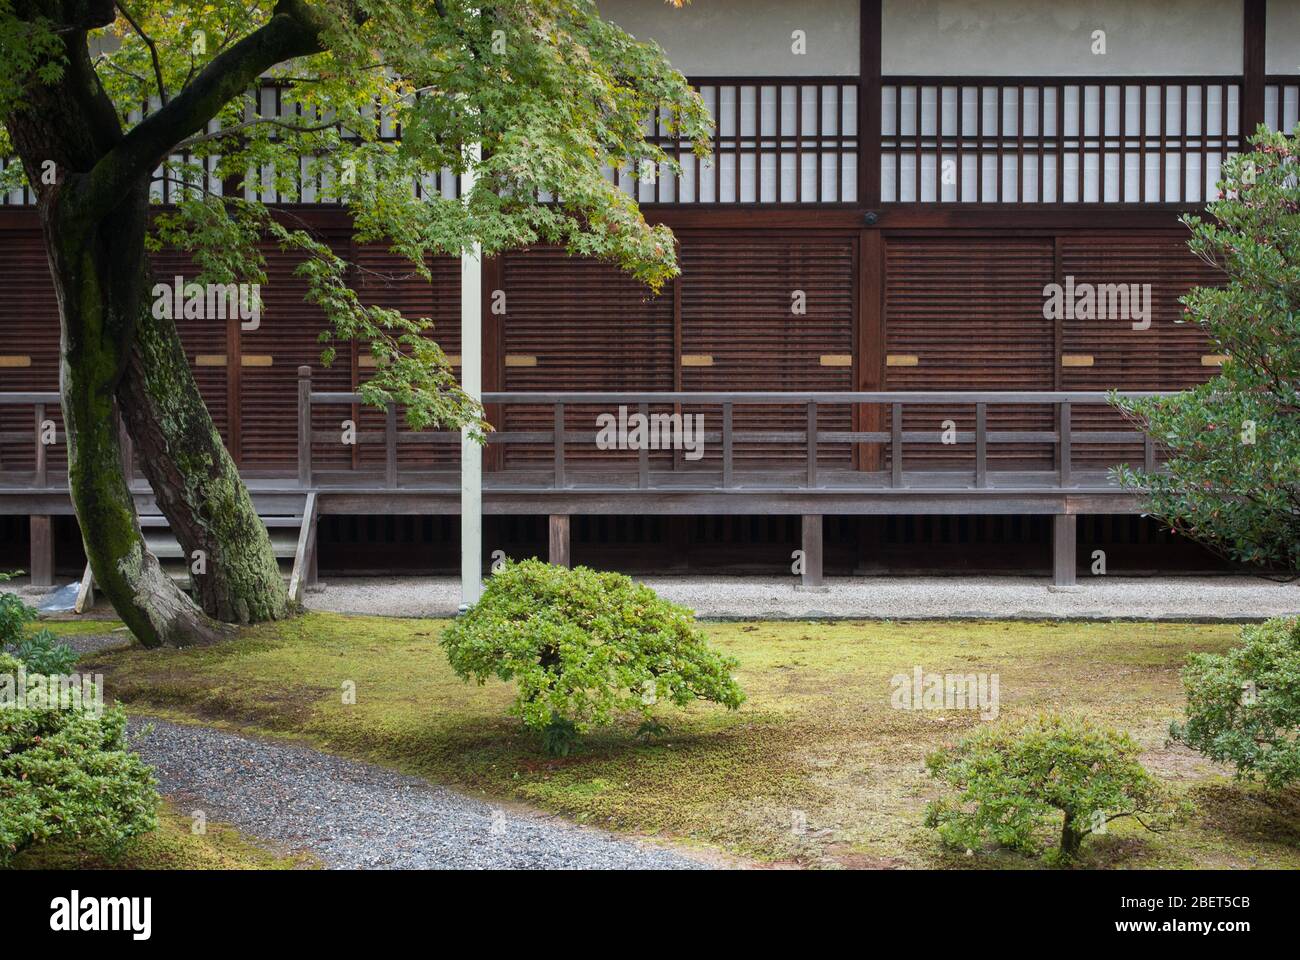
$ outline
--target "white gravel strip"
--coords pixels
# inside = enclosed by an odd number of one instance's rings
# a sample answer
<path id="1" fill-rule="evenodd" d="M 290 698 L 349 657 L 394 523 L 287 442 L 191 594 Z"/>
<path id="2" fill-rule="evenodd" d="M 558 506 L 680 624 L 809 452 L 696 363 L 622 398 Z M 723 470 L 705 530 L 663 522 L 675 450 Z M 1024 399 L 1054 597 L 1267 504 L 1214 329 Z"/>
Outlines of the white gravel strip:
<path id="1" fill-rule="evenodd" d="M 700 617 L 718 619 L 937 619 L 1004 618 L 1035 619 L 1252 620 L 1300 612 L 1300 584 L 1279 584 L 1254 577 L 1142 578 L 1101 577 L 1082 579 L 1076 588 L 1054 589 L 1042 578 L 857 577 L 828 579 L 819 592 L 798 590 L 793 579 L 719 577 L 647 578 L 643 581 L 665 597 L 694 609 Z M 459 582 L 451 578 L 334 578 L 306 598 L 308 608 L 324 611 L 418 617 L 456 615 L 459 599 Z"/>
<path id="2" fill-rule="evenodd" d="M 330 869 L 697 869 L 708 865 L 666 849 L 571 824 L 558 818 L 507 811 L 447 789 L 376 766 L 323 754 L 306 747 L 248 738 L 209 728 L 132 718 L 132 746 L 155 768 L 161 791 L 188 812 L 202 809 L 207 817 L 230 822 L 248 835 L 313 853 Z"/>

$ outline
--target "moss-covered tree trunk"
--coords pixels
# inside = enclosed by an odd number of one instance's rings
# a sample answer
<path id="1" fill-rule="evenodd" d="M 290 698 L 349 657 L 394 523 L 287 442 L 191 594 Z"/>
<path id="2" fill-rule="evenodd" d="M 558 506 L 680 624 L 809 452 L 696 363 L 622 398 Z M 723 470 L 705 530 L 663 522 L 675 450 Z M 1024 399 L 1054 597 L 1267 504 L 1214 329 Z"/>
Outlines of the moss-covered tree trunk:
<path id="1" fill-rule="evenodd" d="M 200 641 L 217 635 L 219 628 L 172 581 L 146 547 L 123 466 L 117 393 L 131 350 L 133 319 L 143 305 L 145 275 L 142 270 L 145 205 L 143 193 L 139 199 L 129 198 L 109 221 L 86 223 L 57 203 L 41 210 L 51 270 L 59 300 L 61 328 L 61 391 L 69 460 L 69 487 L 89 560 L 99 586 L 131 631 L 146 645 Z M 131 255 L 138 240 L 141 254 Z"/>
<path id="2" fill-rule="evenodd" d="M 155 499 L 190 561 L 196 597 L 206 614 L 219 620 L 243 624 L 282 618 L 291 610 L 285 583 L 279 570 L 269 535 L 200 395 L 172 320 L 155 318 L 150 308 L 138 314 L 132 348 L 117 394 L 142 467 L 154 491 Z"/>
<path id="3" fill-rule="evenodd" d="M 145 185 L 141 185 L 141 199 L 124 205 L 110 221 L 86 228 L 61 224 L 57 213 L 46 224 L 51 267 L 59 294 L 64 346 L 61 383 L 70 458 L 70 484 L 88 553 L 99 584 L 133 630 L 145 643 L 191 642 L 214 633 L 206 619 L 243 623 L 282 618 L 291 608 L 268 535 L 199 394 L 173 323 L 153 318 L 149 294 L 152 284 L 144 249 Z M 195 594 L 206 618 L 188 609 L 194 605 L 169 582 L 145 548 L 123 470 L 116 423 L 120 411 L 157 501 L 190 565 Z"/>

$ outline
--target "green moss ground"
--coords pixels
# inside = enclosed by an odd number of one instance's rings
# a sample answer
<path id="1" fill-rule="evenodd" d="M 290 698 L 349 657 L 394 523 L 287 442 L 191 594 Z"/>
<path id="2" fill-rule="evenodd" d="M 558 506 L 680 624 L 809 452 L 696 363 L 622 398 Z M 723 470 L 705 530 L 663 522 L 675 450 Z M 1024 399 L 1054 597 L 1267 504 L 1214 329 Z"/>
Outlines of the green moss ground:
<path id="1" fill-rule="evenodd" d="M 208 820 L 205 834 L 197 835 L 192 832 L 190 817 L 165 802 L 159 813 L 159 829 L 128 842 L 121 850 L 84 849 L 75 844 L 61 841 L 47 844 L 25 851 L 16 858 L 13 867 L 22 870 L 63 869 L 161 869 L 170 870 L 313 869 L 319 864 L 308 854 L 275 851 L 246 839 L 232 826 Z"/>
<path id="2" fill-rule="evenodd" d="M 704 705 L 660 714 L 670 733 L 653 743 L 637 741 L 634 721 L 593 734 L 569 758 L 551 758 L 506 712 L 514 691 L 504 684 L 466 685 L 454 677 L 437 642 L 443 622 L 314 614 L 246 630 L 238 639 L 207 648 L 103 653 L 89 662 L 108 676 L 108 691 L 135 711 L 300 739 L 325 750 L 370 760 L 496 798 L 525 802 L 590 824 L 711 847 L 762 861 L 828 866 L 1037 866 L 1037 861 L 1010 855 L 952 856 L 921 826 L 925 801 L 935 794 L 922 766 L 925 754 L 980 722 L 973 713 L 897 711 L 890 707 L 890 677 L 918 666 L 935 673 L 999 673 L 1003 719 L 1066 708 L 1129 731 L 1146 747 L 1145 764 L 1197 804 L 1196 814 L 1169 834 L 1151 835 L 1121 821 L 1085 845 L 1085 867 L 1300 867 L 1300 799 L 1290 793 L 1278 799 L 1233 783 L 1224 769 L 1165 741 L 1167 725 L 1183 708 L 1178 671 L 1187 652 L 1226 649 L 1238 634 L 1236 626 L 1121 623 L 935 622 L 731 623 L 706 625 L 712 643 L 741 662 L 738 677 L 750 699 L 738 713 Z M 356 704 L 342 703 L 346 681 L 356 683 Z M 798 810 L 806 814 L 807 831 L 791 831 Z"/>

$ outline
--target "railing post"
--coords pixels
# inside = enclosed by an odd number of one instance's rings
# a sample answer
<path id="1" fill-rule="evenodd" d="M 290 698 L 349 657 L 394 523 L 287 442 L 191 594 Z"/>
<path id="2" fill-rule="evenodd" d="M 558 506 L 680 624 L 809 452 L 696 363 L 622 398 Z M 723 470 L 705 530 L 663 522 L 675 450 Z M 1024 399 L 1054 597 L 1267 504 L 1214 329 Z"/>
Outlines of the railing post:
<path id="1" fill-rule="evenodd" d="M 723 478 L 723 488 L 730 488 L 734 481 L 733 426 L 733 403 L 729 400 L 723 402 L 722 407 Z"/>
<path id="2" fill-rule="evenodd" d="M 395 488 L 397 484 L 397 428 L 396 405 L 390 402 L 386 405 L 385 418 L 385 481 L 388 488 Z"/>
<path id="3" fill-rule="evenodd" d="M 557 402 L 554 406 L 554 485 L 557 490 L 566 487 L 565 470 L 565 406 L 563 402 Z"/>
<path id="4" fill-rule="evenodd" d="M 48 471 L 46 447 L 42 437 L 42 429 L 45 416 L 45 405 L 38 402 L 35 406 L 35 482 L 37 487 L 42 488 L 48 486 Z"/>
<path id="5" fill-rule="evenodd" d="M 987 403 L 976 403 L 976 486 L 982 488 L 987 486 Z"/>
<path id="6" fill-rule="evenodd" d="M 311 399 L 311 367 L 306 365 L 298 366 L 298 479 L 300 487 L 309 488 L 312 484 L 312 422 Z"/>
<path id="7" fill-rule="evenodd" d="M 1146 473 L 1153 473 L 1155 469 L 1155 446 L 1154 441 L 1149 433 L 1144 433 L 1144 469 Z"/>
<path id="8" fill-rule="evenodd" d="M 638 488 L 644 490 L 649 488 L 649 446 L 648 441 L 641 444 L 638 453 Z M 649 406 L 646 402 L 639 405 L 639 410 L 646 424 L 650 424 L 649 413 Z"/>
<path id="9" fill-rule="evenodd" d="M 806 437 L 807 455 L 806 486 L 811 487 L 817 486 L 818 480 L 817 466 L 818 438 L 817 414 L 818 410 L 816 401 L 810 401 L 807 405 L 807 420 Z"/>
<path id="10" fill-rule="evenodd" d="M 891 487 L 902 487 L 903 471 L 903 458 L 902 454 L 903 440 L 903 404 L 894 402 L 891 407 L 891 435 L 890 450 L 891 472 Z"/>
<path id="11" fill-rule="evenodd" d="M 1071 440 L 1071 403 L 1067 401 L 1061 401 L 1058 406 L 1058 472 L 1059 486 L 1066 487 L 1072 484 L 1071 463 L 1072 459 Z"/>

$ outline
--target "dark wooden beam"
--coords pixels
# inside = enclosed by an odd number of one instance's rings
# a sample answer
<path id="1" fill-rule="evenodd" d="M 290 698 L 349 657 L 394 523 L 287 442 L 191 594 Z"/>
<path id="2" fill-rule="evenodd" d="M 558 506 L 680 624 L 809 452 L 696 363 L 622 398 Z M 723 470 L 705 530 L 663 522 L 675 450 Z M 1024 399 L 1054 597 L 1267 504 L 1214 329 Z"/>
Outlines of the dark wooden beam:
<path id="1" fill-rule="evenodd" d="M 860 0 L 860 58 L 858 96 L 858 204 L 872 210 L 880 204 L 881 67 L 882 63 L 881 34 L 882 0 Z"/>
<path id="2" fill-rule="evenodd" d="M 1241 108 L 1243 152 L 1247 149 L 1245 142 L 1255 131 L 1258 125 L 1264 122 L 1266 55 L 1265 45 L 1267 0 L 1243 0 L 1244 9 L 1243 28 L 1243 80 Z"/>
<path id="3" fill-rule="evenodd" d="M 858 245 L 858 270 L 855 294 L 856 304 L 855 347 L 855 391 L 880 391 L 885 389 L 885 320 L 883 307 L 884 243 L 880 230 L 868 229 L 860 234 Z M 882 431 L 884 427 L 883 408 L 878 404 L 854 406 L 853 430 L 860 432 Z M 857 447 L 855 461 L 860 470 L 875 471 L 883 468 L 883 447 L 878 444 L 864 444 Z"/>
<path id="4" fill-rule="evenodd" d="M 1142 204 L 973 204 L 884 204 L 880 209 L 879 226 L 887 230 L 969 230 L 973 232 L 1004 231 L 1014 232 L 1039 231 L 1049 235 L 1062 230 L 1112 230 L 1126 232 L 1140 230 L 1186 230 L 1178 220 L 1184 213 L 1202 212 L 1204 208 L 1197 206 Z"/>
<path id="5" fill-rule="evenodd" d="M 876 210 L 880 228 L 892 230 L 923 229 L 998 232 L 1081 230 L 1179 230 L 1186 233 L 1177 220 L 1184 213 L 1202 213 L 1202 205 L 1148 204 L 903 204 L 882 204 Z M 730 204 L 723 205 L 643 206 L 643 212 L 650 223 L 663 223 L 675 230 L 816 231 L 855 234 L 862 228 L 868 208 L 857 204 L 812 205 Z M 303 206 L 292 209 L 295 226 L 306 225 L 316 230 L 348 229 L 349 221 L 346 211 Z M 34 207 L 0 206 L 0 233 L 40 231 L 39 217 Z"/>

